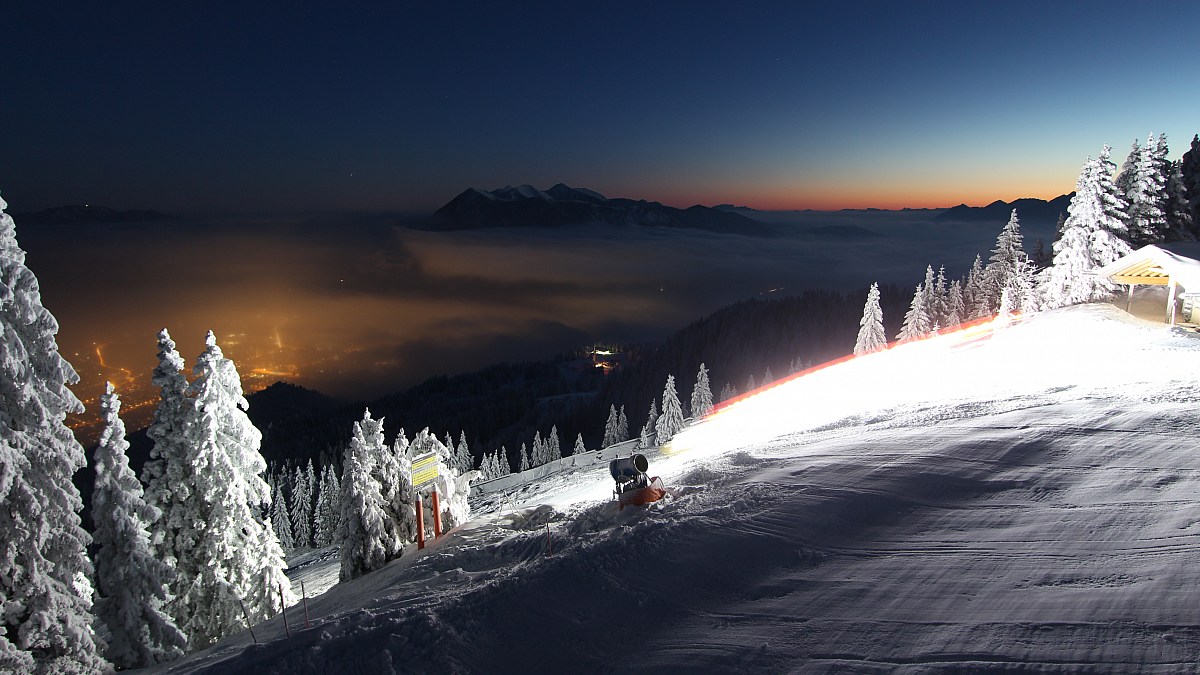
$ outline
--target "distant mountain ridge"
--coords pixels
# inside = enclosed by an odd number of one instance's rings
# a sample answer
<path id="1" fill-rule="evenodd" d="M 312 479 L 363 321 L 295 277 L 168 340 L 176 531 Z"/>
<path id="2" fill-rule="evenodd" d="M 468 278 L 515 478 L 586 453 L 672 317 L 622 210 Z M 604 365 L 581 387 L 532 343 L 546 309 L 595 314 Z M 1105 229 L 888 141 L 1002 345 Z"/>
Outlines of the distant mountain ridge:
<path id="1" fill-rule="evenodd" d="M 1018 217 L 1022 222 L 1028 220 L 1056 222 L 1059 214 L 1065 214 L 1074 192 L 1048 200 L 1025 198 L 1015 200 L 1011 203 L 998 200 L 983 207 L 970 207 L 963 204 L 950 208 L 936 216 L 936 220 L 969 222 L 1006 222 L 1013 209 L 1017 209 Z"/>
<path id="2" fill-rule="evenodd" d="M 126 223 L 172 221 L 180 220 L 180 218 L 153 210 L 118 210 L 103 206 L 93 205 L 69 205 L 44 209 L 40 211 L 12 215 L 14 221 L 21 225 L 53 225 L 99 223 Z"/>
<path id="3" fill-rule="evenodd" d="M 560 227 L 593 223 L 700 230 L 759 237 L 774 236 L 777 232 L 768 225 L 736 213 L 716 208 L 697 205 L 683 209 L 667 206 L 655 201 L 609 198 L 593 190 L 572 187 L 559 183 L 546 190 L 540 190 L 529 185 L 509 186 L 490 191 L 474 188 L 465 190 L 434 213 L 426 228 L 440 231 L 518 227 Z"/>

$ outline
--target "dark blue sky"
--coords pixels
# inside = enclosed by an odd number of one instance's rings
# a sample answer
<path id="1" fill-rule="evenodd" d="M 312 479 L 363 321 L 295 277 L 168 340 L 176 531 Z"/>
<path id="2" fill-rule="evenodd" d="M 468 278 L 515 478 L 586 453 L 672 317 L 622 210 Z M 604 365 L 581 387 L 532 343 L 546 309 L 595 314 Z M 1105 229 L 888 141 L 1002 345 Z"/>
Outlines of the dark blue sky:
<path id="1" fill-rule="evenodd" d="M 657 199 L 674 204 L 736 202 L 764 208 L 940 206 L 1067 193 L 1084 158 L 1111 142 L 1119 163 L 1134 138 L 1165 130 L 1177 158 L 1200 126 L 1200 89 L 1194 85 L 1200 2 L 1143 3 L 758 3 L 746 8 L 730 3 L 418 3 L 335 8 L 296 3 L 7 4 L 0 53 L 0 190 L 13 212 L 79 202 L 183 212 L 434 209 L 468 186 L 565 182 L 614 195 Z"/>

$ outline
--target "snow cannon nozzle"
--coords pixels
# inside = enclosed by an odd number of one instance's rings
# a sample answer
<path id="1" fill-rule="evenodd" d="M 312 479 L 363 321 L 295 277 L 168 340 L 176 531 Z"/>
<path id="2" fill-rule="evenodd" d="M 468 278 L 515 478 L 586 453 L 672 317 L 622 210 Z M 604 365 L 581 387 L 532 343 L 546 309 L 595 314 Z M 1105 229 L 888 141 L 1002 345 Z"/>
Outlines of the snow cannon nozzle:
<path id="1" fill-rule="evenodd" d="M 648 462 L 645 456 L 641 454 L 634 454 L 628 457 L 618 458 L 611 461 L 610 466 L 610 472 L 613 478 L 618 485 L 644 477 L 645 473 L 648 469 Z"/>

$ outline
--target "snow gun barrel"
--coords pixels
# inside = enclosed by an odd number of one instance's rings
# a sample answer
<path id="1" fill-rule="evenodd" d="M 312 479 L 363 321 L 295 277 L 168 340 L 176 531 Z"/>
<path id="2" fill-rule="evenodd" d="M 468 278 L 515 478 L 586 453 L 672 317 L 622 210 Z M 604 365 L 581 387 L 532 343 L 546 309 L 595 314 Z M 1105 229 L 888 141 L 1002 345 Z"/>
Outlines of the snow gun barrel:
<path id="1" fill-rule="evenodd" d="M 648 468 L 648 462 L 645 456 L 641 454 L 634 454 L 628 457 L 618 458 L 611 461 L 610 466 L 610 472 L 613 478 L 618 484 L 633 480 L 646 472 Z"/>

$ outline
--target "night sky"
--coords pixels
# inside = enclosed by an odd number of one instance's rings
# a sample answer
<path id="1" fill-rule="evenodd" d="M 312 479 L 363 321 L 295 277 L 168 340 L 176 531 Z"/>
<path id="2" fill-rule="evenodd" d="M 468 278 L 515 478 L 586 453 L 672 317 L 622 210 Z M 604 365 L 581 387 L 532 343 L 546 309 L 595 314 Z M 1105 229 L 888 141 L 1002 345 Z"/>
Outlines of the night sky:
<path id="1" fill-rule="evenodd" d="M 467 187 L 563 183 L 676 205 L 731 202 L 763 208 L 932 207 L 1032 196 L 1052 197 L 1069 189 L 1083 159 L 1108 141 L 1122 157 L 1134 137 L 1165 130 L 1176 157 L 1197 129 L 1200 91 L 1194 84 L 1200 3 L 1031 2 L 755 3 L 749 8 L 730 3 L 402 3 L 314 8 L 305 3 L 49 3 L 7 2 L 0 48 L 0 191 L 16 213 L 75 202 L 193 214 L 367 210 L 430 211 Z"/>
<path id="2" fill-rule="evenodd" d="M 578 228 L 568 231 L 430 233 L 392 227 L 379 213 L 428 214 L 467 187 L 565 183 L 615 196 L 658 200 L 671 205 L 735 203 L 763 209 L 941 207 L 1069 193 L 1083 160 L 1111 142 L 1119 164 L 1134 138 L 1165 131 L 1177 158 L 1200 127 L 1200 89 L 1194 85 L 1200 3 L 753 3 L 419 3 L 311 7 L 308 3 L 6 3 L 0 35 L 0 189 L 60 331 L 59 345 L 81 374 L 78 395 L 92 408 L 105 380 L 115 381 L 136 429 L 156 400 L 149 382 L 158 328 L 169 327 L 190 362 L 211 328 L 252 391 L 280 378 L 350 399 L 398 391 L 432 375 L 467 371 L 497 362 L 537 359 L 592 343 L 652 341 L 735 300 L 820 286 L 858 293 L 873 281 L 916 284 L 928 263 L 961 275 L 978 251 L 986 256 L 1000 224 L 961 229 L 935 224 L 924 211 L 897 215 L 809 214 L 806 224 L 864 226 L 882 235 L 875 239 L 815 243 L 800 236 L 769 240 L 714 234 Z M 186 219 L 158 224 L 32 226 L 20 214 L 69 203 L 164 211 Z"/>

